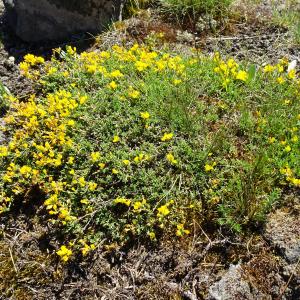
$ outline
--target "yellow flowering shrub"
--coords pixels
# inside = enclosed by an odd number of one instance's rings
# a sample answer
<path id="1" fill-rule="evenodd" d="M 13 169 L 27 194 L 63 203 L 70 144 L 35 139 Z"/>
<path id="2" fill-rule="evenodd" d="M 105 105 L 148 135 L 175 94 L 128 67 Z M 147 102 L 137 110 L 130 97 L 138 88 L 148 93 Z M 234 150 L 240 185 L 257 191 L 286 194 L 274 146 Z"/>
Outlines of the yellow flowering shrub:
<path id="1" fill-rule="evenodd" d="M 0 217 L 14 207 L 16 200 L 31 201 L 39 199 L 49 222 L 65 236 L 65 242 L 56 253 L 65 262 L 74 257 L 73 252 L 86 256 L 97 247 L 100 241 L 123 244 L 134 238 L 156 241 L 163 237 L 187 238 L 197 223 L 218 221 L 237 230 L 243 225 L 260 220 L 279 196 L 283 185 L 299 186 L 300 170 L 298 165 L 299 151 L 299 78 L 288 71 L 284 60 L 277 65 L 260 68 L 238 63 L 232 58 L 222 59 L 217 52 L 213 58 L 201 55 L 186 57 L 163 50 L 152 50 L 145 45 L 135 44 L 128 48 L 117 45 L 106 51 L 77 53 L 75 48 L 55 49 L 52 59 L 46 63 L 40 58 L 30 55 L 26 56 L 20 66 L 25 76 L 34 79 L 41 93 L 22 101 L 10 96 L 6 96 L 9 106 L 1 130 L 7 139 L 0 147 Z"/>

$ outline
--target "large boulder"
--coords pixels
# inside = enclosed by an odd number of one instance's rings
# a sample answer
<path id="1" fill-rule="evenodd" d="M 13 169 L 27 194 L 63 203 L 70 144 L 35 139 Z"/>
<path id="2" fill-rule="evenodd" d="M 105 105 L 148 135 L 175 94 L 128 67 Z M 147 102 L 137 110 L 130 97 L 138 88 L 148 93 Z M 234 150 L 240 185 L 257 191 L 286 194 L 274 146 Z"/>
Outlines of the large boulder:
<path id="1" fill-rule="evenodd" d="M 98 33 L 109 24 L 110 21 L 117 18 L 119 14 L 122 0 L 4 0 L 8 22 L 19 37 L 25 41 L 31 42 L 35 42 L 47 40 L 62 40 L 73 34 L 87 32 L 93 34 Z"/>

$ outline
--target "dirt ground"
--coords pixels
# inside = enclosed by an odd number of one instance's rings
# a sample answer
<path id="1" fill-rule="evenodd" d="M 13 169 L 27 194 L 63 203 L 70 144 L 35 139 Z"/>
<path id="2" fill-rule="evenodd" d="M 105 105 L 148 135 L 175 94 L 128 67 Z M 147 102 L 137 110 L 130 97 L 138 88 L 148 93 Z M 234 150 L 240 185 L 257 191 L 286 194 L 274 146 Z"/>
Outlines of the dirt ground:
<path id="1" fill-rule="evenodd" d="M 298 220 L 300 215 L 299 195 L 291 194 L 293 204 L 283 210 L 291 219 L 290 224 L 284 224 L 289 228 L 284 232 L 293 234 L 289 240 L 296 239 L 294 244 L 278 244 L 275 238 L 276 233 L 269 229 L 268 224 L 275 224 L 282 221 L 275 212 L 271 214 L 265 226 L 242 237 L 236 237 L 218 228 L 197 228 L 198 235 L 190 238 L 186 244 L 166 242 L 153 247 L 137 243 L 134 247 L 110 249 L 100 247 L 86 259 L 76 261 L 62 267 L 53 251 L 55 245 L 51 235 L 51 228 L 44 224 L 43 216 L 33 207 L 24 207 L 14 215 L 0 221 L 0 300 L 20 299 L 99 299 L 103 300 L 120 299 L 191 299 L 286 299 L 293 300 L 300 299 L 300 270 L 299 261 L 290 261 L 285 253 L 291 250 L 300 255 L 299 235 L 300 236 Z M 160 20 L 154 14 L 146 20 L 137 18 L 127 21 L 126 29 L 121 32 L 112 32 L 102 35 L 102 47 L 106 47 L 122 39 L 141 40 L 152 30 L 166 31 L 168 39 L 178 47 L 188 49 L 191 45 L 208 54 L 216 51 L 261 64 L 287 57 L 289 60 L 300 59 L 300 47 L 292 42 L 290 34 L 286 29 L 277 27 L 267 22 L 270 12 L 267 5 L 263 5 L 252 12 L 252 22 L 242 20 L 233 22 L 229 27 L 224 28 L 221 35 L 178 32 L 171 25 Z M 14 35 L 5 24 L 3 15 L 0 19 L 0 79 L 9 90 L 17 96 L 25 98 L 32 90 L 31 84 L 20 75 L 17 64 L 25 54 L 31 52 L 49 57 L 52 48 L 60 45 L 51 44 L 43 45 L 33 45 L 24 43 Z M 255 19 L 258 13 L 265 16 L 265 23 Z M 83 40 L 77 39 L 71 41 L 81 45 Z M 86 49 L 91 45 L 83 38 Z M 288 230 L 292 223 L 296 230 Z M 0 15 L 3 8 L 0 0 Z M 227 289 L 227 296 L 221 293 Z"/>

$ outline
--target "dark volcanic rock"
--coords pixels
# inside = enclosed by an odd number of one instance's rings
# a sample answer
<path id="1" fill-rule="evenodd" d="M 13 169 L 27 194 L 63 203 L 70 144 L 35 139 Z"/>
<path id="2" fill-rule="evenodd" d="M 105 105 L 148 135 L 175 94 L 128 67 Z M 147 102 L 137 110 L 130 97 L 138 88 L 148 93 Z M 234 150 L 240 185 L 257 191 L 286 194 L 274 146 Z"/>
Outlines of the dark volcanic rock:
<path id="1" fill-rule="evenodd" d="M 25 41 L 34 42 L 46 40 L 61 40 L 66 38 L 73 34 L 85 32 L 94 33 L 100 32 L 104 27 L 108 25 L 110 21 L 118 16 L 122 0 L 45 0 L 4 0 L 8 22 L 19 37 Z"/>

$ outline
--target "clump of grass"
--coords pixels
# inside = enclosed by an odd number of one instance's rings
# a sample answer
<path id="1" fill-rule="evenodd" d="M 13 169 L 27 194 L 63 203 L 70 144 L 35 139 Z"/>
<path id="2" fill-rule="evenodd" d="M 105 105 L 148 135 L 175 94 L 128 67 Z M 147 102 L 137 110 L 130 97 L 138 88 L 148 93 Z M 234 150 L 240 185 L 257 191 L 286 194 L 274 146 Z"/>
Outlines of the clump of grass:
<path id="1" fill-rule="evenodd" d="M 65 235 L 65 242 L 56 252 L 65 263 L 77 252 L 84 256 L 104 242 L 109 249 L 117 243 L 123 245 L 135 239 L 157 241 L 163 237 L 185 239 L 194 229 L 194 224 L 218 222 L 237 232 L 263 220 L 265 215 L 280 198 L 281 189 L 287 185 L 300 187 L 299 150 L 299 80 L 294 70 L 287 72 L 288 61 L 283 60 L 275 65 L 268 65 L 262 68 L 240 64 L 231 58 L 225 60 L 217 53 L 212 57 L 198 54 L 183 56 L 173 53 L 164 44 L 164 49 L 135 44 L 129 48 L 115 46 L 107 51 L 77 53 L 75 48 L 56 49 L 49 64 L 39 57 L 27 55 L 20 67 L 24 75 L 38 83 L 43 94 L 39 96 L 31 95 L 26 103 L 9 96 L 10 109 L 4 119 L 6 126 L 1 129 L 8 137 L 6 144 L 0 146 L 1 212 L 8 213 L 18 198 L 33 202 L 32 191 L 38 191 L 49 221 Z"/>
<path id="2" fill-rule="evenodd" d="M 300 9 L 299 2 L 295 0 L 288 0 L 290 1 L 285 1 L 283 9 L 279 11 L 277 6 L 275 2 L 273 5 L 273 21 L 280 26 L 282 26 L 288 28 L 292 34 L 294 38 L 294 42 L 298 44 L 300 43 Z"/>
<path id="3" fill-rule="evenodd" d="M 136 15 L 137 14 L 142 10 L 147 8 L 156 2 L 152 0 L 129 0 L 125 2 L 124 13 L 125 17 L 128 16 Z"/>
<path id="4" fill-rule="evenodd" d="M 187 20 L 195 24 L 198 21 L 199 17 L 204 15 L 213 18 L 221 18 L 227 15 L 228 9 L 233 0 L 220 0 L 222 1 L 212 0 L 207 1 L 205 0 L 160 0 L 161 7 L 163 12 L 171 16 L 176 17 L 176 19 L 183 23 Z"/>
<path id="5" fill-rule="evenodd" d="M 3 84 L 0 81 L 0 116 L 3 115 L 3 114 L 7 108 L 7 102 L 4 96 L 7 92 Z"/>

